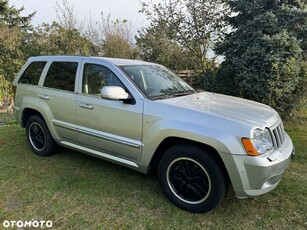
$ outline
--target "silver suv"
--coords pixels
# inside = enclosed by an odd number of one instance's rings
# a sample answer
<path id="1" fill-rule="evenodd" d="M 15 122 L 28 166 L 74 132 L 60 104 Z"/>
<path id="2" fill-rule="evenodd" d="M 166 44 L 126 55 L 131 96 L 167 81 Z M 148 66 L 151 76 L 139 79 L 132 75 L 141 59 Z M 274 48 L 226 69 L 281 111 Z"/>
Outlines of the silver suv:
<path id="1" fill-rule="evenodd" d="M 269 192 L 277 186 L 294 153 L 291 139 L 284 130 L 282 122 L 276 111 L 266 105 L 238 98 L 205 92 L 198 93 L 185 82 L 163 66 L 142 61 L 93 57 L 47 56 L 30 58 L 21 70 L 14 81 L 15 97 L 15 112 L 21 126 L 26 128 L 27 141 L 34 154 L 45 156 L 55 153 L 57 144 L 123 165 L 146 174 L 152 169 L 157 171 L 163 190 L 170 201 L 181 208 L 194 212 L 207 212 L 219 205 L 225 195 L 229 182 L 233 187 L 237 197 L 242 198 L 259 195 Z"/>

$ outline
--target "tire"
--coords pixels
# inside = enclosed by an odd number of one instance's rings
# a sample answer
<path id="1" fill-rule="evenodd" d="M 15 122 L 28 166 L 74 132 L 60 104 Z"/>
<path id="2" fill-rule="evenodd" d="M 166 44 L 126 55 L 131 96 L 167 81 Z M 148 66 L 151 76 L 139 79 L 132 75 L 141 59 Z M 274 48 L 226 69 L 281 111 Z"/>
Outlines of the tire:
<path id="1" fill-rule="evenodd" d="M 210 155 L 210 152 L 195 146 L 189 145 L 176 145 L 167 150 L 160 160 L 158 171 L 160 182 L 163 190 L 169 200 L 177 206 L 187 211 L 201 213 L 211 211 L 219 205 L 225 196 L 227 184 L 223 171 L 218 161 Z"/>
<path id="2" fill-rule="evenodd" d="M 42 156 L 46 156 L 53 155 L 55 152 L 57 148 L 57 144 L 56 143 L 53 139 L 44 120 L 39 116 L 35 115 L 32 115 L 28 120 L 26 124 L 26 136 L 28 144 L 33 152 L 37 155 Z"/>

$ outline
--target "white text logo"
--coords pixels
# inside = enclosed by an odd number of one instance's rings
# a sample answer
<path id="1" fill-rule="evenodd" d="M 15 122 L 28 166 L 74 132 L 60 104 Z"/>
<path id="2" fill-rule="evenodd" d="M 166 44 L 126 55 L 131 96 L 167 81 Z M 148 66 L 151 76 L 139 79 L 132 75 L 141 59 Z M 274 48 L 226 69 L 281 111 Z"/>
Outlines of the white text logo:
<path id="1" fill-rule="evenodd" d="M 52 226 L 52 221 L 48 220 L 49 221 L 39 220 L 35 220 L 25 221 L 17 220 L 19 221 L 11 220 L 12 221 L 5 220 L 3 223 L 3 227 L 8 228 L 14 228 L 12 227 L 23 228 L 29 227 L 36 228 L 51 228 Z"/>

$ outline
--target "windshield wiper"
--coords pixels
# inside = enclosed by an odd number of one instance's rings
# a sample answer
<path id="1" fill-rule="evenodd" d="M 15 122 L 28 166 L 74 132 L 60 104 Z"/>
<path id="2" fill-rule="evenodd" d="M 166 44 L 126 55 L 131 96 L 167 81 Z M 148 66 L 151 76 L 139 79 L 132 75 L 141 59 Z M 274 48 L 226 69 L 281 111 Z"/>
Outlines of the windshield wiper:
<path id="1" fill-rule="evenodd" d="M 194 90 L 191 90 L 187 91 L 181 91 L 170 94 L 168 94 L 172 97 L 177 97 L 190 95 L 195 93 L 195 91 Z"/>
<path id="2" fill-rule="evenodd" d="M 185 96 L 193 94 L 194 93 L 188 92 L 184 92 L 182 93 L 176 93 L 171 95 L 172 97 L 176 97 Z"/>
<path id="3" fill-rule="evenodd" d="M 171 98 L 171 95 L 169 94 L 162 94 L 164 95 L 159 95 L 151 97 L 149 98 L 152 100 L 164 99 Z"/>
<path id="4" fill-rule="evenodd" d="M 161 95 L 151 97 L 150 99 L 156 100 L 158 99 L 162 99 L 167 98 L 165 99 L 176 97 L 185 96 L 190 95 L 195 93 L 195 91 L 191 90 L 189 91 L 181 91 L 173 93 L 168 93 Z"/>

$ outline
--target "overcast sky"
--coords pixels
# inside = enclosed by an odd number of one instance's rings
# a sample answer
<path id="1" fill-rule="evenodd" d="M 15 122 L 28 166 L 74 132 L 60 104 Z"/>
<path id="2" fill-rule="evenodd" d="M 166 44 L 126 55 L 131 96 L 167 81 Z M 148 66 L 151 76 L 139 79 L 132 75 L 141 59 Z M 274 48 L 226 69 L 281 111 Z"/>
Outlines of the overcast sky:
<path id="1" fill-rule="evenodd" d="M 122 19 L 126 19 L 130 21 L 137 27 L 144 26 L 150 24 L 146 21 L 146 17 L 142 13 L 138 13 L 141 7 L 140 0 L 68 0 L 69 4 L 74 7 L 76 13 L 79 19 L 83 19 L 90 16 L 95 20 L 100 20 L 100 13 L 104 12 L 105 15 L 110 14 L 113 19 L 119 18 Z M 62 0 L 9 0 L 9 4 L 19 8 L 23 6 L 25 7 L 24 14 L 26 15 L 35 11 L 36 11 L 36 15 L 33 19 L 33 23 L 35 26 L 45 22 L 49 23 L 56 20 L 56 12 L 55 8 L 56 6 L 56 2 L 62 3 Z M 145 2 L 149 2 L 149 0 L 141 0 Z M 157 2 L 160 0 L 156 0 L 153 2 Z"/>

